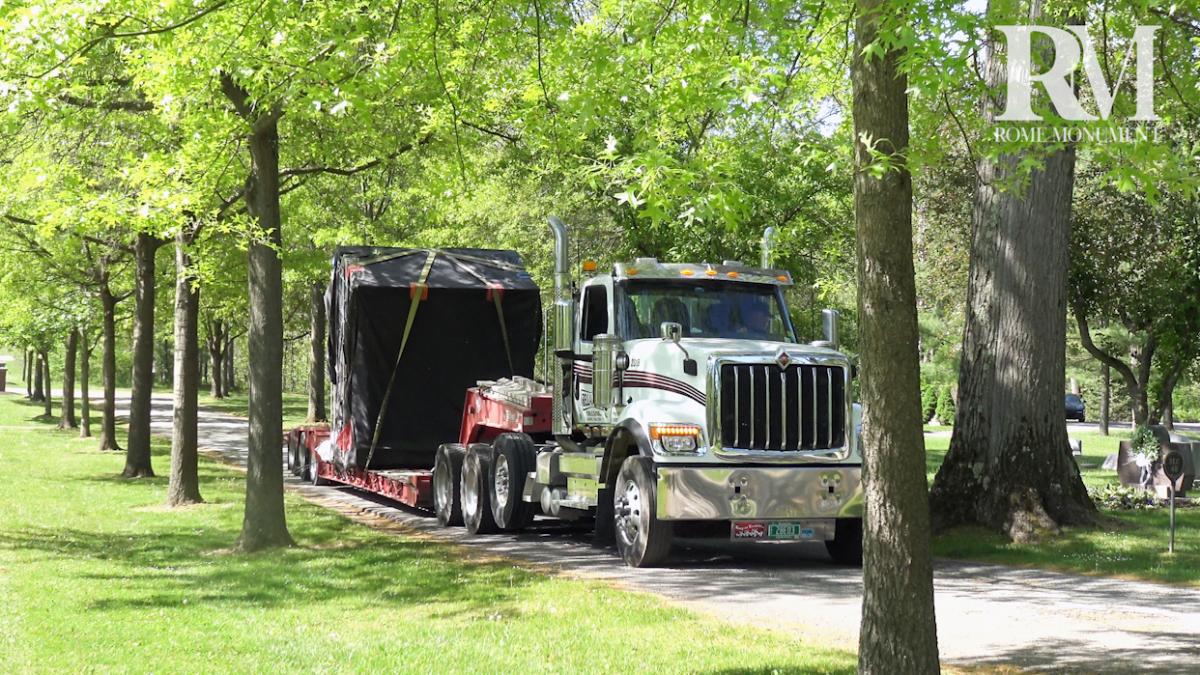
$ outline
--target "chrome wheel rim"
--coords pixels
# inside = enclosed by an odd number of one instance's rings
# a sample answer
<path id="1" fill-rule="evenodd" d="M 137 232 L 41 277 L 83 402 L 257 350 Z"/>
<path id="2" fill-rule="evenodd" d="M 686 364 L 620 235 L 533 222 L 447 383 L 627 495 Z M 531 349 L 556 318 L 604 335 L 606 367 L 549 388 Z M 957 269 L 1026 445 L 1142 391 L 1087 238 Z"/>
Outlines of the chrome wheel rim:
<path id="1" fill-rule="evenodd" d="M 635 545 L 639 538 L 641 527 L 641 519 L 642 501 L 639 487 L 635 481 L 628 480 L 623 489 L 617 492 L 615 500 L 615 529 L 618 537 L 624 547 L 631 547 Z"/>
<path id="2" fill-rule="evenodd" d="M 469 458 L 463 462 L 461 474 L 462 478 L 460 489 L 462 504 L 461 508 L 465 519 L 474 521 L 478 508 L 478 484 L 477 459 Z"/>
<path id="3" fill-rule="evenodd" d="M 434 474 L 434 479 L 435 497 L 437 500 L 439 511 L 449 512 L 452 495 L 452 487 L 449 472 L 449 466 L 443 463 Z"/>
<path id="4" fill-rule="evenodd" d="M 509 482 L 510 474 L 507 459 L 504 455 L 499 455 L 495 460 L 494 482 L 497 507 L 503 509 L 506 507 L 509 499 Z"/>

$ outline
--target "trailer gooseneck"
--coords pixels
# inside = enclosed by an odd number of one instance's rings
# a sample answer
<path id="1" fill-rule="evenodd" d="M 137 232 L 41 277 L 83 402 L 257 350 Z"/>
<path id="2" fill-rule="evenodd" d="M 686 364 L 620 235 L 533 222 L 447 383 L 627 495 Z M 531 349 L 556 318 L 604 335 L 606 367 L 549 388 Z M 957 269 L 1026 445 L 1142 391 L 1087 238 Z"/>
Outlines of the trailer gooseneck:
<path id="1" fill-rule="evenodd" d="M 551 217 L 555 256 L 551 382 L 532 380 L 541 327 L 540 295 L 514 253 L 478 250 L 338 249 L 329 294 L 333 429 L 306 426 L 289 434 L 289 463 L 311 480 L 344 483 L 432 511 L 444 526 L 464 525 L 472 533 L 521 530 L 539 517 L 592 522 L 598 538 L 612 541 L 629 566 L 653 566 L 667 559 L 674 531 L 704 532 L 746 541 L 823 541 L 835 561 L 861 563 L 862 486 L 857 409 L 851 402 L 851 363 L 837 348 L 836 313 L 825 311 L 824 340 L 800 344 L 783 300 L 791 275 L 769 267 L 771 232 L 763 236 L 763 265 L 668 263 L 642 257 L 571 286 L 566 226 Z"/>

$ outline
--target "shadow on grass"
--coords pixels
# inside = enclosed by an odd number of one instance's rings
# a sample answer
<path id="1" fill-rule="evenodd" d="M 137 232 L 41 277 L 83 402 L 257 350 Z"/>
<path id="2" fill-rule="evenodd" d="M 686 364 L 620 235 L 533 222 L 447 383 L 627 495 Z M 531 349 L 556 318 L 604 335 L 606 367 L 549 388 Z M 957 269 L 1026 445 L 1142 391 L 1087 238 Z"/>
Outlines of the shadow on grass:
<path id="1" fill-rule="evenodd" d="M 163 608 L 202 603 L 264 608 L 331 602 L 367 605 L 390 604 L 436 606 L 436 615 L 453 616 L 472 614 L 522 597 L 530 586 L 544 583 L 546 578 L 500 563 L 454 564 L 446 549 L 418 541 L 375 537 L 350 537 L 348 523 L 332 517 L 320 517 L 304 523 L 306 546 L 243 555 L 225 550 L 236 535 L 224 528 L 144 534 L 94 532 L 76 528 L 34 528 L 0 532 L 0 549 L 44 553 L 48 558 L 100 560 L 110 572 L 80 575 L 100 590 L 88 609 Z"/>

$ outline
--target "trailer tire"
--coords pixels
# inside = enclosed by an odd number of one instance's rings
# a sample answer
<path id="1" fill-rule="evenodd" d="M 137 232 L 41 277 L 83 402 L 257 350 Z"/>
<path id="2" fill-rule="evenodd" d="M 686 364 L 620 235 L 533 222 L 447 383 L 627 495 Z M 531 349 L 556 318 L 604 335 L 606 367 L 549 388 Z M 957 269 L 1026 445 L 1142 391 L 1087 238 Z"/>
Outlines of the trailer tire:
<path id="1" fill-rule="evenodd" d="M 433 473 L 433 498 L 435 513 L 439 524 L 445 527 L 463 525 L 461 497 L 461 477 L 464 454 L 464 445 L 455 443 L 441 444 L 436 452 Z"/>
<path id="2" fill-rule="evenodd" d="M 863 523 L 861 519 L 837 519 L 835 525 L 835 538 L 824 543 L 829 554 L 836 564 L 861 567 L 863 563 Z"/>
<path id="3" fill-rule="evenodd" d="M 300 431 L 292 431 L 286 435 L 287 449 L 287 469 L 294 475 L 298 475 L 301 468 L 301 464 L 299 460 L 299 449 L 300 443 L 299 441 Z"/>
<path id="4" fill-rule="evenodd" d="M 666 560 L 670 551 L 672 535 L 671 524 L 657 518 L 657 497 L 652 462 L 648 457 L 633 456 L 627 458 L 621 466 L 613 492 L 613 512 L 615 535 L 618 552 L 627 565 L 634 567 L 653 567 Z"/>
<path id="5" fill-rule="evenodd" d="M 318 457 L 315 452 L 309 452 L 309 460 L 306 465 L 308 472 L 306 478 L 310 481 L 313 486 L 320 487 L 330 485 L 333 483 L 319 475 Z"/>
<path id="6" fill-rule="evenodd" d="M 491 474 L 489 499 L 494 520 L 501 531 L 512 532 L 521 530 L 532 522 L 534 515 L 534 505 L 522 500 L 526 476 L 536 468 L 536 449 L 532 440 L 524 433 L 503 433 L 493 443 L 493 465 Z"/>
<path id="7" fill-rule="evenodd" d="M 490 501 L 489 486 L 491 482 L 492 448 L 488 444 L 474 443 L 468 446 L 463 457 L 460 485 L 461 509 L 465 527 L 470 534 L 490 534 L 498 531 L 493 516 Z"/>

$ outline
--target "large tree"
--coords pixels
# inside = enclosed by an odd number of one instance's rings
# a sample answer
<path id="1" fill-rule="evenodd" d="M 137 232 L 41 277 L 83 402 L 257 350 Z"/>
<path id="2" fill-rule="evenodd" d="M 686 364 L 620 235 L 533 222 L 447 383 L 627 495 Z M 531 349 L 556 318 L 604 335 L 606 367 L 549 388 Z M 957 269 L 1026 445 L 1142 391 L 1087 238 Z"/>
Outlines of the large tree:
<path id="1" fill-rule="evenodd" d="M 1023 542 L 1061 525 L 1092 523 L 1095 511 L 1068 446 L 1064 414 L 1067 274 L 1075 148 L 1068 145 L 1048 149 L 1017 150 L 978 158 L 971 240 L 968 291 L 955 423 L 949 451 L 937 475 L 930 495 L 936 527 L 978 523 Z M 986 77 L 994 92 L 984 98 L 985 119 L 993 122 L 1002 103 L 996 99 L 1005 78 L 1002 41 L 992 39 Z M 1030 19 L 1043 22 L 1035 3 Z"/>
<path id="2" fill-rule="evenodd" d="M 860 673 L 936 673 L 939 669 L 935 619 L 924 442 L 920 416 L 920 385 L 912 227 L 912 180 L 906 163 L 909 147 L 907 80 L 900 66 L 904 53 L 897 36 L 906 19 L 900 4 L 889 5 L 882 0 L 858 0 L 852 73 L 855 140 L 854 205 L 857 231 L 859 328 L 864 470 L 866 500 L 863 579 L 864 591 L 859 650 Z"/>

